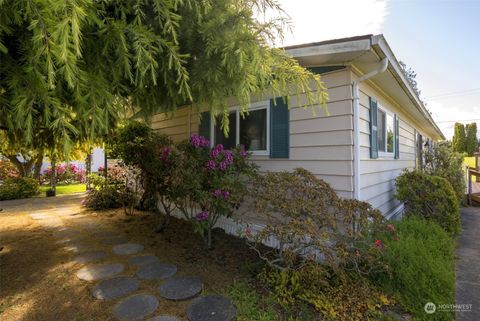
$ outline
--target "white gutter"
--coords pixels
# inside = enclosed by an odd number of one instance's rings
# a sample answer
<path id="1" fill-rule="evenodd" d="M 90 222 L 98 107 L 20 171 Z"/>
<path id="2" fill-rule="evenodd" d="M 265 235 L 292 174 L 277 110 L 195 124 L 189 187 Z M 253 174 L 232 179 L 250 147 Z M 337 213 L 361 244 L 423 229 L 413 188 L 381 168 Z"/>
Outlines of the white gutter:
<path id="1" fill-rule="evenodd" d="M 360 201 L 360 144 L 359 140 L 360 136 L 360 131 L 359 127 L 360 119 L 360 93 L 359 86 L 361 82 L 366 80 L 378 74 L 383 73 L 387 69 L 388 65 L 388 58 L 385 58 L 380 62 L 378 67 L 354 81 L 352 85 L 353 97 L 353 106 L 354 128 L 354 198 Z"/>

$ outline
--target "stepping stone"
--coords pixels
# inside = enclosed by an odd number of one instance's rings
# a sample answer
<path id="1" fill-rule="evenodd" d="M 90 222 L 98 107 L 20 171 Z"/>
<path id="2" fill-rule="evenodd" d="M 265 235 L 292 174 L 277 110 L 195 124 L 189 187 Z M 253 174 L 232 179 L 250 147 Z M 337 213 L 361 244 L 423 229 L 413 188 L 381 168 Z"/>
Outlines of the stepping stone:
<path id="1" fill-rule="evenodd" d="M 93 287 L 92 291 L 92 295 L 97 299 L 104 300 L 108 300 L 117 298 L 125 296 L 135 291 L 139 288 L 140 283 L 137 279 L 130 277 L 118 277 L 110 279 L 104 280 L 99 283 Z"/>
<path id="2" fill-rule="evenodd" d="M 176 274 L 177 268 L 175 265 L 166 263 L 155 262 L 141 266 L 137 271 L 136 274 L 139 278 L 149 280 L 160 280 L 165 279 L 171 277 Z"/>
<path id="3" fill-rule="evenodd" d="M 113 309 L 113 313 L 115 317 L 121 320 L 142 320 L 147 316 L 153 313 L 157 308 L 159 304 L 157 299 L 153 295 L 138 294 L 124 299 L 115 305 Z"/>
<path id="4" fill-rule="evenodd" d="M 91 244 L 86 244 L 80 243 L 82 244 L 72 244 L 65 246 L 65 249 L 69 251 L 71 251 L 75 253 L 80 253 L 98 250 Z"/>
<path id="5" fill-rule="evenodd" d="M 80 233 L 79 231 L 71 229 L 63 229 L 65 230 L 61 230 L 54 233 L 53 236 L 59 238 L 64 238 L 68 237 L 69 238 L 78 236 Z"/>
<path id="6" fill-rule="evenodd" d="M 117 274 L 122 272 L 124 270 L 124 266 L 121 264 L 105 264 L 103 265 L 93 265 L 87 266 L 79 270 L 76 274 L 78 278 L 83 280 L 90 281 L 99 280 L 111 277 Z"/>
<path id="7" fill-rule="evenodd" d="M 116 237 L 103 239 L 101 242 L 102 243 L 108 245 L 115 245 L 128 243 L 128 238 L 122 236 L 118 236 Z"/>
<path id="8" fill-rule="evenodd" d="M 122 244 L 114 246 L 113 248 L 113 252 L 118 255 L 130 255 L 135 254 L 142 251 L 144 249 L 143 245 L 134 243 L 125 243 L 127 244 Z"/>
<path id="9" fill-rule="evenodd" d="M 92 233 L 92 235 L 96 237 L 103 238 L 113 237 L 122 236 L 119 233 L 111 231 L 97 231 Z"/>
<path id="10" fill-rule="evenodd" d="M 50 215 L 46 214 L 31 214 L 30 217 L 35 220 L 39 220 L 50 219 L 55 218 Z"/>
<path id="11" fill-rule="evenodd" d="M 84 241 L 83 237 L 79 236 L 75 236 L 70 238 L 65 238 L 57 241 L 54 243 L 58 244 L 62 244 L 67 245 L 77 244 L 83 241 Z"/>
<path id="12" fill-rule="evenodd" d="M 159 262 L 159 260 L 156 256 L 150 255 L 142 255 L 144 256 L 139 256 L 133 257 L 128 260 L 128 264 L 138 266 L 144 265 L 156 262 Z"/>
<path id="13" fill-rule="evenodd" d="M 106 252 L 102 251 L 95 251 L 93 252 L 87 252 L 79 255 L 74 258 L 74 261 L 78 263 L 86 263 L 95 261 L 100 260 L 106 257 L 107 256 Z"/>
<path id="14" fill-rule="evenodd" d="M 187 311 L 187 317 L 189 321 L 232 321 L 236 316 L 236 309 L 231 301 L 227 298 L 222 296 L 214 295 L 210 295 L 208 296 L 200 297 L 196 299 L 188 306 Z"/>
<path id="15" fill-rule="evenodd" d="M 163 298 L 170 300 L 187 300 L 192 298 L 197 295 L 202 291 L 203 287 L 203 283 L 199 278 L 193 277 L 182 277 L 180 278 L 173 278 L 167 281 L 159 286 L 158 290 Z"/>
<path id="16" fill-rule="evenodd" d="M 173 316 L 165 315 L 161 315 L 163 316 L 159 316 L 146 320 L 149 321 L 180 321 L 182 320 L 178 318 Z"/>

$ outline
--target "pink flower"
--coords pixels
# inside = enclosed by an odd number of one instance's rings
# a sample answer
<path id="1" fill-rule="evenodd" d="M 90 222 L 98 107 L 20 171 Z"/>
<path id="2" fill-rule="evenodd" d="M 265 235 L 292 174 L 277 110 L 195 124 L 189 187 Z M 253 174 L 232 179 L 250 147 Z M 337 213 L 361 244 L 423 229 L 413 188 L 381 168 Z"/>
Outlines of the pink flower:
<path id="1" fill-rule="evenodd" d="M 387 228 L 388 231 L 393 233 L 394 231 L 395 233 L 395 229 L 394 225 L 390 224 L 389 225 L 388 223 Z"/>
<path id="2" fill-rule="evenodd" d="M 232 151 L 228 150 L 225 150 L 224 153 L 224 158 L 225 162 L 229 165 L 233 163 L 233 159 L 234 160 Z"/>
<path id="3" fill-rule="evenodd" d="M 222 195 L 222 191 L 220 189 L 216 189 L 215 191 L 214 189 L 213 195 L 217 197 L 223 196 Z"/>
<path id="4" fill-rule="evenodd" d="M 162 152 L 160 158 L 162 161 L 166 161 L 171 152 L 171 149 L 167 146 L 165 146 L 162 150 Z"/>
<path id="5" fill-rule="evenodd" d="M 226 199 L 228 198 L 230 194 L 229 195 L 229 191 L 223 191 L 222 194 L 225 200 Z"/>
<path id="6" fill-rule="evenodd" d="M 204 221 L 208 220 L 209 216 L 209 211 L 205 210 L 205 211 L 200 212 L 196 214 L 195 218 L 197 222 Z"/>
<path id="7" fill-rule="evenodd" d="M 197 135 L 196 134 L 191 136 L 190 141 L 191 145 L 196 148 L 203 147 L 208 147 L 210 144 L 209 140 L 207 139 L 203 136 Z"/>
<path id="8" fill-rule="evenodd" d="M 381 240 L 380 239 L 376 239 L 378 240 L 375 240 L 375 246 L 378 248 L 383 248 L 383 244 Z"/>
<path id="9" fill-rule="evenodd" d="M 220 170 L 225 171 L 227 169 L 228 165 L 225 161 L 222 161 L 219 166 Z"/>
<path id="10" fill-rule="evenodd" d="M 217 166 L 214 160 L 210 160 L 206 163 L 208 164 L 206 165 L 208 169 L 215 170 Z"/>
<path id="11" fill-rule="evenodd" d="M 252 235 L 252 231 L 248 226 L 245 230 L 245 234 L 247 237 L 251 237 Z"/>

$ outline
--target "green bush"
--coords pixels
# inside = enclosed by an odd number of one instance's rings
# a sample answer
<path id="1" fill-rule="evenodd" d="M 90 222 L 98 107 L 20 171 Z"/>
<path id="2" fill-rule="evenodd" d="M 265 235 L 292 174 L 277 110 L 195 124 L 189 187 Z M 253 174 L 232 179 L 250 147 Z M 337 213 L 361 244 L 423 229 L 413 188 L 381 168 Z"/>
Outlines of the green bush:
<path id="1" fill-rule="evenodd" d="M 462 154 L 453 151 L 449 143 L 441 143 L 431 150 L 425 150 L 425 172 L 428 174 L 445 178 L 451 184 L 456 195 L 459 203 L 464 203 L 466 186 L 465 181 L 465 174 L 463 168 L 463 158 Z"/>
<path id="2" fill-rule="evenodd" d="M 122 194 L 119 190 L 117 186 L 113 185 L 106 185 L 96 189 L 92 189 L 82 203 L 89 209 L 98 210 L 122 207 L 123 203 L 122 198 Z"/>
<path id="3" fill-rule="evenodd" d="M 417 171 L 405 171 L 402 175 L 398 176 L 396 180 L 397 193 L 396 197 L 405 203 L 405 216 L 419 216 L 438 223 L 445 231 L 451 235 L 457 234 L 460 230 L 460 217 L 458 200 L 452 187 L 446 179 L 436 176 L 429 175 L 425 173 Z"/>
<path id="4" fill-rule="evenodd" d="M 385 233 L 377 237 L 384 242 L 386 250 L 383 257 L 384 262 L 390 267 L 390 273 L 371 276 L 375 283 L 387 293 L 393 295 L 403 308 L 412 313 L 416 320 L 454 320 L 453 312 L 437 312 L 431 315 L 427 315 L 424 310 L 424 306 L 428 301 L 437 304 L 451 304 L 455 303 L 454 294 L 454 284 L 455 280 L 454 267 L 454 243 L 449 235 L 436 223 L 416 217 L 407 217 L 400 221 L 393 223 L 395 227 L 395 234 Z"/>
<path id="5" fill-rule="evenodd" d="M 26 198 L 33 197 L 39 193 L 39 185 L 37 181 L 33 178 L 21 177 L 15 178 L 8 178 L 4 180 L 3 185 L 0 186 L 0 200 L 6 200 Z"/>

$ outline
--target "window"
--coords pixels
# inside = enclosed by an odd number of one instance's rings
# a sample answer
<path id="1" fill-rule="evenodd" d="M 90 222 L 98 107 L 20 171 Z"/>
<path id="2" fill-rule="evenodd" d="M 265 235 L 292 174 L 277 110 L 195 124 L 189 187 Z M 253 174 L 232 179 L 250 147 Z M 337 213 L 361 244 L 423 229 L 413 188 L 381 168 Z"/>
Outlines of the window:
<path id="1" fill-rule="evenodd" d="M 269 101 L 253 104 L 252 104 L 248 114 L 241 115 L 238 107 L 233 108 L 229 115 L 229 133 L 227 138 L 224 134 L 220 125 L 221 121 L 221 118 L 217 118 L 214 128 L 212 128 L 213 139 L 212 141 L 213 145 L 222 144 L 227 148 L 232 148 L 239 144 L 243 144 L 247 150 L 251 151 L 253 155 L 268 155 L 269 153 Z"/>
<path id="2" fill-rule="evenodd" d="M 377 114 L 377 135 L 378 151 L 382 152 L 387 154 L 394 153 L 394 147 L 395 143 L 394 140 L 395 136 L 394 127 L 395 129 L 394 119 L 393 115 L 379 108 L 378 107 Z"/>

